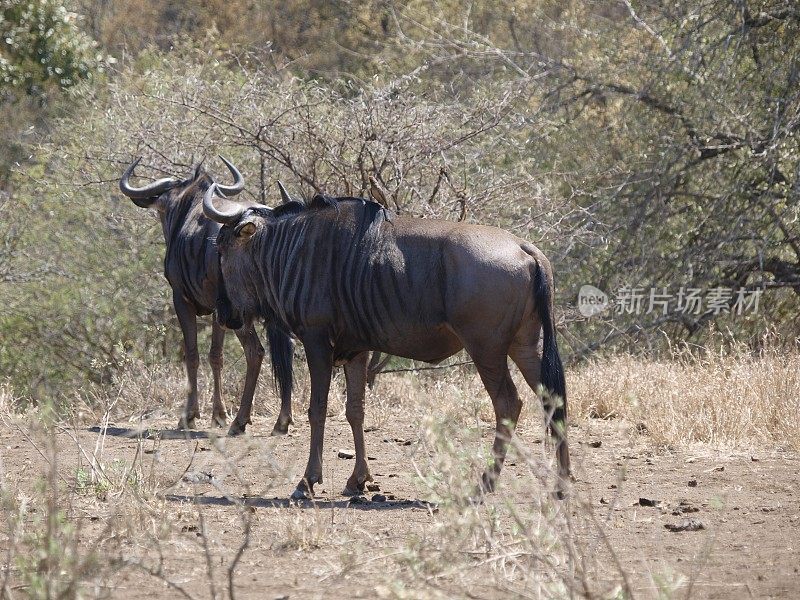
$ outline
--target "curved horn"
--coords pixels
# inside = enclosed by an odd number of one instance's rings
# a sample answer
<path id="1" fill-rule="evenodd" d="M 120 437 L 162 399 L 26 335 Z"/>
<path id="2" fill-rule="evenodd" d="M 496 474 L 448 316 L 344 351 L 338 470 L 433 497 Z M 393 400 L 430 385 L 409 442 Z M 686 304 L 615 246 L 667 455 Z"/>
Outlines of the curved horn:
<path id="1" fill-rule="evenodd" d="M 122 193 L 133 200 L 143 200 L 156 197 L 175 186 L 177 182 L 174 178 L 162 178 L 146 186 L 138 188 L 132 187 L 129 183 L 129 179 L 142 157 L 138 157 L 125 171 L 119 183 L 119 188 Z"/>
<path id="2" fill-rule="evenodd" d="M 282 200 L 282 203 L 286 204 L 292 202 L 293 200 L 289 194 L 280 180 L 278 180 L 278 187 L 279 187 Z"/>
<path id="3" fill-rule="evenodd" d="M 238 220 L 245 211 L 245 207 L 237 203 L 226 203 L 233 206 L 228 210 L 220 210 L 215 207 L 213 201 L 214 194 L 219 192 L 220 186 L 214 182 L 206 192 L 203 199 L 203 210 L 205 215 L 210 219 L 223 225 L 232 223 Z M 224 194 L 220 196 L 224 199 Z"/>
<path id="4" fill-rule="evenodd" d="M 244 179 L 242 175 L 232 163 L 220 155 L 219 158 L 223 161 L 230 171 L 234 178 L 234 183 L 229 186 L 217 184 L 219 191 L 226 196 L 233 196 L 239 194 L 244 188 Z"/>

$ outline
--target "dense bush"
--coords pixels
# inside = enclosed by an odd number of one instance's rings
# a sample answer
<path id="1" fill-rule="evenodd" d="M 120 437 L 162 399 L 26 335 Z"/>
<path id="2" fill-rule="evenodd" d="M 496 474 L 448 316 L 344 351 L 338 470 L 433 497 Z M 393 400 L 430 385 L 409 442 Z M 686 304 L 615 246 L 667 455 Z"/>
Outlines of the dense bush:
<path id="1" fill-rule="evenodd" d="M 118 72 L 101 73 L 64 92 L 58 115 L 25 142 L 31 159 L 0 196 L 0 337 L 0 373 L 13 377 L 16 389 L 35 394 L 68 393 L 76 382 L 107 382 L 123 359 L 178 360 L 179 337 L 160 270 L 163 243 L 157 219 L 118 194 L 115 181 L 133 156 L 144 155 L 140 176 L 185 176 L 197 161 L 224 177 L 217 153 L 231 157 L 248 179 L 247 193 L 266 203 L 276 202 L 275 181 L 280 177 L 294 193 L 367 194 L 373 178 L 394 210 L 421 216 L 497 224 L 539 244 L 555 263 L 563 340 L 568 355 L 576 359 L 610 347 L 657 352 L 678 341 L 717 346 L 736 339 L 756 348 L 769 328 L 788 344 L 796 343 L 800 271 L 800 85 L 800 14 L 782 2 L 685 2 L 671 7 L 569 3 L 349 3 L 342 10 L 328 3 L 289 3 L 286 28 L 245 28 L 244 21 L 278 23 L 278 8 L 187 3 L 170 22 L 168 5 L 149 1 L 135 20 L 126 3 L 83 3 L 90 32 L 121 59 Z M 576 309 L 576 292 L 587 282 L 612 294 L 625 286 L 643 288 L 643 309 L 583 319 Z M 720 310 L 678 311 L 675 297 L 680 288 L 761 291 L 759 310 L 737 315 L 731 298 Z M 673 294 L 669 314 L 647 308 L 650 288 Z M 153 22 L 182 25 L 169 36 L 153 39 Z"/>

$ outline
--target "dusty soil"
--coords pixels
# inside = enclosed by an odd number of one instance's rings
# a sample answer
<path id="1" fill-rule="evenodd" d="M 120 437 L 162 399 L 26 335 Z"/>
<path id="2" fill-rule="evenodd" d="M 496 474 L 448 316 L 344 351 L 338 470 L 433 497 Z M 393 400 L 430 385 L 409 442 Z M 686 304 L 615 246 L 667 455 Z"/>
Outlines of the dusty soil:
<path id="1" fill-rule="evenodd" d="M 140 440 L 129 423 L 111 423 L 105 435 L 90 427 L 61 428 L 57 436 L 57 469 L 62 497 L 69 497 L 69 521 L 79 529 L 82 548 L 113 548 L 118 557 L 110 561 L 100 582 L 86 588 L 84 594 L 130 598 L 228 595 L 227 571 L 243 539 L 243 514 L 252 523 L 249 543 L 236 567 L 235 591 L 238 598 L 350 597 L 403 596 L 402 590 L 383 585 L 397 564 L 389 561 L 409 539 L 424 539 L 439 516 L 427 502 L 412 464 L 418 447 L 418 422 L 387 424 L 366 433 L 372 473 L 387 501 L 352 503 L 339 495 L 354 461 L 336 456 L 339 448 L 351 448 L 349 427 L 342 417 L 329 418 L 326 432 L 325 483 L 317 486 L 317 502 L 291 506 L 287 500 L 303 468 L 308 450 L 309 429 L 304 417 L 286 438 L 268 438 L 272 422 L 266 417 L 255 418 L 248 437 L 222 440 L 224 451 L 202 430 L 187 438 L 171 429 L 174 418 L 151 421 Z M 636 596 L 655 597 L 663 577 L 672 581 L 679 597 L 736 598 L 797 598 L 800 594 L 800 455 L 769 448 L 756 453 L 713 450 L 702 446 L 676 450 L 655 448 L 646 435 L 611 421 L 591 420 L 569 428 L 577 480 L 573 495 L 587 501 L 611 544 Z M 47 474 L 47 449 L 41 439 L 7 419 L 0 432 L 4 484 L 19 496 L 41 494 L 37 481 Z M 107 469 L 122 472 L 136 459 L 140 465 L 139 493 L 87 488 L 84 474 L 95 451 Z M 498 495 L 524 509 L 539 485 L 513 457 L 502 474 Z M 509 591 L 497 586 L 497 573 L 483 585 L 476 583 L 468 592 L 473 597 L 509 596 Z M 445 576 L 430 585 L 430 595 L 462 595 L 464 589 L 449 589 Z M 522 423 L 520 435 L 531 443 L 541 439 L 539 427 Z M 704 527 L 695 531 L 670 531 L 666 526 L 684 524 L 690 518 Z M 4 554 L 9 541 L 4 530 L 0 542 Z M 209 583 L 208 571 L 214 572 L 214 590 Z M 491 443 L 488 426 L 482 444 Z"/>

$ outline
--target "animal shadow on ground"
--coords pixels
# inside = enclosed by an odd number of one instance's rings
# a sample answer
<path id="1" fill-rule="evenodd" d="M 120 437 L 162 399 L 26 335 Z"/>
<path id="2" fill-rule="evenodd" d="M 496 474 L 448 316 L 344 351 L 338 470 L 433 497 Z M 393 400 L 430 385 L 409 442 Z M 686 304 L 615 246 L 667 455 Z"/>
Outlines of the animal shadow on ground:
<path id="1" fill-rule="evenodd" d="M 164 499 L 174 502 L 189 502 L 201 505 L 225 507 L 237 505 L 244 505 L 256 508 L 298 508 L 341 509 L 350 508 L 367 511 L 376 511 L 418 509 L 437 512 L 438 508 L 435 503 L 417 499 L 388 498 L 383 501 L 371 501 L 365 496 L 337 500 L 319 499 L 297 501 L 287 498 L 266 498 L 252 497 L 240 498 L 222 495 L 218 496 L 175 494 L 164 494 Z M 172 429 L 132 428 L 111 426 L 107 427 L 93 426 L 86 429 L 93 433 L 104 433 L 109 436 L 132 439 L 156 439 L 167 440 L 210 439 L 214 437 L 224 437 L 224 435 L 216 436 L 205 431 Z"/>
<path id="2" fill-rule="evenodd" d="M 238 498 L 223 496 L 219 496 L 175 494 L 165 494 L 164 498 L 169 501 L 178 502 L 189 502 L 206 506 L 225 506 L 244 505 L 255 508 L 299 508 L 338 509 L 351 508 L 359 510 L 374 511 L 417 509 L 432 511 L 438 510 L 437 504 L 417 499 L 395 499 L 379 502 L 375 502 L 364 499 L 344 498 L 340 500 L 317 499 L 311 500 L 293 500 L 289 498 L 260 498 L 256 497 Z"/>
<path id="3" fill-rule="evenodd" d="M 225 437 L 224 431 L 216 436 L 211 435 L 205 431 L 193 430 L 169 429 L 150 429 L 130 428 L 110 426 L 105 428 L 98 426 L 88 427 L 88 431 L 94 433 L 104 433 L 109 436 L 136 439 L 150 439 L 173 440 L 198 439 L 211 439 L 212 437 Z"/>

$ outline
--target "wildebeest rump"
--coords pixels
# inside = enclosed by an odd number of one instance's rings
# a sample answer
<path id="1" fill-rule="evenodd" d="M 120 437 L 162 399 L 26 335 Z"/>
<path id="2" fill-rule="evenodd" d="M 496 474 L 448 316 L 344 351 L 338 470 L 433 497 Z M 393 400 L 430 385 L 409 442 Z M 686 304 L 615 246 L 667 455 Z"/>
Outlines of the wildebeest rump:
<path id="1" fill-rule="evenodd" d="M 215 241 L 220 225 L 204 216 L 202 209 L 203 196 L 214 181 L 199 165 L 187 180 L 164 178 L 140 188 L 132 187 L 128 181 L 142 157 L 139 157 L 127 168 L 119 183 L 120 190 L 138 206 L 157 209 L 162 226 L 166 247 L 164 262 L 164 274 L 172 289 L 173 301 L 184 339 L 185 363 L 189 387 L 187 400 L 178 427 L 194 428 L 199 412 L 197 382 L 198 358 L 196 316 L 212 314 L 222 285 Z M 268 326 L 268 340 L 273 357 L 272 366 L 281 396 L 281 410 L 272 433 L 286 433 L 291 419 L 291 339 L 280 330 Z M 247 366 L 246 377 L 239 410 L 229 430 L 232 435 L 242 433 L 250 420 L 252 401 L 263 357 L 264 351 L 251 322 L 246 328 L 234 327 L 245 352 Z M 225 329 L 214 319 L 212 323 L 211 345 L 209 360 L 213 374 L 213 421 L 221 427 L 226 424 L 227 412 L 221 398 L 221 375 Z M 229 161 L 220 157 L 234 176 L 234 185 L 220 187 L 229 194 L 237 194 L 244 189 L 243 177 Z"/>
<path id="2" fill-rule="evenodd" d="M 224 224 L 218 236 L 222 272 L 231 305 L 246 323 L 257 317 L 280 323 L 304 344 L 311 377 L 310 454 L 305 473 L 293 497 L 312 496 L 314 484 L 322 481 L 322 452 L 326 407 L 333 365 L 344 364 L 347 387 L 346 415 L 354 436 L 356 466 L 344 492 L 356 493 L 371 479 L 365 453 L 363 429 L 367 350 L 436 363 L 465 348 L 470 355 L 493 402 L 496 418 L 493 463 L 483 474 L 481 488 L 491 492 L 506 456 L 508 442 L 522 407 L 509 371 L 507 357 L 512 358 L 533 390 L 542 384 L 547 426 L 555 440 L 561 479 L 568 477 L 570 469 L 566 430 L 566 396 L 563 370 L 556 343 L 552 304 L 553 281 L 550 263 L 535 246 L 500 229 L 470 224 L 397 216 L 376 203 L 362 199 L 315 196 L 308 206 L 290 201 L 274 209 L 259 205 L 234 204 L 218 196 L 214 185 L 205 193 L 204 210 L 208 217 Z M 544 334 L 542 356 L 537 351 L 540 331 Z"/>

